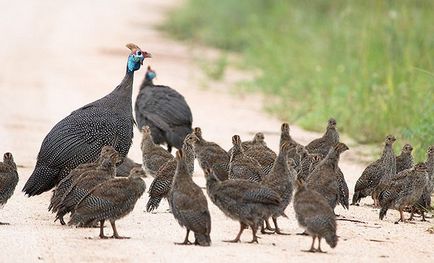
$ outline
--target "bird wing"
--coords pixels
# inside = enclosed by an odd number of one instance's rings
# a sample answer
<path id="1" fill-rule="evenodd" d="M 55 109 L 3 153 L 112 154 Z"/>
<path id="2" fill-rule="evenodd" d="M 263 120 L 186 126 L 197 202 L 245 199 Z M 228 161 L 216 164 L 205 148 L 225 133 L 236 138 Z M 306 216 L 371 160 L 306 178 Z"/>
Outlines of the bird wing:
<path id="1" fill-rule="evenodd" d="M 338 190 L 339 202 L 345 209 L 349 209 L 349 191 L 348 186 L 346 182 L 345 178 L 340 168 L 338 166 L 337 174 Z"/>

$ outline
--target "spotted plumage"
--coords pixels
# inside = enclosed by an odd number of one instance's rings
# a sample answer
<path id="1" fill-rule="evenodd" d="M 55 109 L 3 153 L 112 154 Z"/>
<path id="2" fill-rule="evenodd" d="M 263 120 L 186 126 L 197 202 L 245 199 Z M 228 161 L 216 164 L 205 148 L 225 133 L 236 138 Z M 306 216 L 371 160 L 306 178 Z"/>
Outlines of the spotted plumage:
<path id="1" fill-rule="evenodd" d="M 13 194 L 19 179 L 18 173 L 17 171 L 17 167 L 14 161 L 13 155 L 8 152 L 3 155 L 3 162 L 0 162 L 0 209 L 4 206 Z M 7 224 L 5 223 L 0 223 L 1 224 Z"/>

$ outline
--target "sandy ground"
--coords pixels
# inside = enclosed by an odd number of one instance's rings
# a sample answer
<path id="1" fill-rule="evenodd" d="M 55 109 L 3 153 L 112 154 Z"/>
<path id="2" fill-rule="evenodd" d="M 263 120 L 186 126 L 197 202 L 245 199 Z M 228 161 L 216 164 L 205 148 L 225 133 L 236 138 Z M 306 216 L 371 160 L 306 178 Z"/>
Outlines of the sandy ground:
<path id="1" fill-rule="evenodd" d="M 128 50 L 123 46 L 128 42 L 134 42 L 154 55 L 149 61 L 159 74 L 156 82 L 172 86 L 184 94 L 194 113 L 194 125 L 202 127 L 205 137 L 229 149 L 232 135 L 236 133 L 246 140 L 256 131 L 263 131 L 270 146 L 277 150 L 280 122 L 261 111 L 262 100 L 257 97 L 239 97 L 230 95 L 227 88 L 243 76 L 231 70 L 222 83 L 209 83 L 203 88 L 204 79 L 193 57 L 202 55 L 196 49 L 169 39 L 154 29 L 154 25 L 159 23 L 169 8 L 175 6 L 177 1 L 142 1 L 138 0 L 116 1 L 25 1 L 0 1 L 0 31 L 2 38 L 0 45 L 0 103 L 0 152 L 12 151 L 19 166 L 20 181 L 14 195 L 0 213 L 0 221 L 12 223 L 8 226 L 0 226 L 0 262 L 147 262 L 199 262 L 287 262 L 291 261 L 304 262 L 316 260 L 338 262 L 407 261 L 434 262 L 434 235 L 426 233 L 429 223 L 403 224 L 396 225 L 392 223 L 398 216 L 396 212 L 390 212 L 385 221 L 378 220 L 378 211 L 367 206 L 353 207 L 348 211 L 338 208 L 336 212 L 347 218 L 360 220 L 367 223 L 338 221 L 339 244 L 334 251 L 324 244 L 327 254 L 309 254 L 300 251 L 309 247 L 311 238 L 294 235 L 302 230 L 296 224 L 292 206 L 287 209 L 288 219 L 279 219 L 282 230 L 294 234 L 290 236 L 262 236 L 258 245 L 244 243 L 252 238 L 250 232 L 246 231 L 240 244 L 229 244 L 221 241 L 235 237 L 239 224 L 227 218 L 213 204 L 209 203 L 212 217 L 212 247 L 177 246 L 172 243 L 183 240 L 185 232 L 167 211 L 168 204 L 164 200 L 156 213 L 144 213 L 147 196 L 143 196 L 138 202 L 135 210 L 125 219 L 118 221 L 119 233 L 131 236 L 131 240 L 98 240 L 98 229 L 77 229 L 59 225 L 47 208 L 51 192 L 29 199 L 20 191 L 31 173 L 41 141 L 54 124 L 73 110 L 110 92 L 122 80 Z M 355 162 L 357 155 L 349 151 L 342 158 L 341 165 L 351 190 L 364 165 Z M 319 135 L 291 126 L 291 132 L 298 141 L 305 143 Z M 140 161 L 140 133 L 136 130 L 130 157 Z M 144 73 L 143 69 L 136 73 L 134 97 Z M 204 186 L 202 172 L 196 169 L 195 180 L 199 185 Z M 151 182 L 149 177 L 146 181 L 148 187 Z M 107 227 L 108 235 L 112 231 Z"/>

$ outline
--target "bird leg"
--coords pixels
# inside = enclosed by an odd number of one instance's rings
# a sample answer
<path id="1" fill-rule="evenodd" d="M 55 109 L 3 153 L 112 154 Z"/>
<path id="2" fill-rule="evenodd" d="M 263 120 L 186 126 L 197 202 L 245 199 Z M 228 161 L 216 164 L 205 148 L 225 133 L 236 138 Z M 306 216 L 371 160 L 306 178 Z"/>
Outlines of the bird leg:
<path id="1" fill-rule="evenodd" d="M 66 225 L 66 224 L 64 220 L 62 215 L 59 219 L 59 220 L 61 224 L 62 225 Z"/>
<path id="2" fill-rule="evenodd" d="M 326 253 L 321 250 L 321 248 L 320 243 L 321 245 L 321 237 L 318 237 L 318 249 L 317 247 L 316 252 L 324 253 Z"/>
<path id="3" fill-rule="evenodd" d="M 275 233 L 281 235 L 290 235 L 289 233 L 285 233 L 280 231 L 280 230 L 277 223 L 277 218 L 273 217 L 272 218 L 273 222 L 275 226 Z"/>
<path id="4" fill-rule="evenodd" d="M 127 237 L 119 236 L 119 235 L 116 228 L 115 221 L 110 220 L 111 225 L 113 230 L 113 236 L 110 238 L 121 239 L 128 239 L 131 237 Z"/>
<path id="5" fill-rule="evenodd" d="M 301 233 L 297 233 L 296 235 L 308 236 L 309 234 L 305 231 Z"/>
<path id="6" fill-rule="evenodd" d="M 172 147 L 169 143 L 167 146 L 167 150 L 170 154 L 171 153 Z"/>
<path id="7" fill-rule="evenodd" d="M 102 239 L 107 239 L 108 237 L 104 235 L 104 224 L 105 220 L 101 220 L 100 223 L 100 232 L 99 237 Z"/>
<path id="8" fill-rule="evenodd" d="M 411 221 L 415 220 L 414 219 L 413 217 L 414 217 L 415 208 L 413 206 L 411 209 L 411 214 L 408 220 Z"/>
<path id="9" fill-rule="evenodd" d="M 258 243 L 258 237 L 256 235 L 258 228 L 259 227 L 255 224 L 251 225 L 251 226 L 253 237 L 252 241 L 248 242 L 249 243 Z"/>
<path id="10" fill-rule="evenodd" d="M 269 219 L 265 220 L 264 220 L 261 225 L 261 233 L 264 234 L 273 234 L 275 230 L 275 229 L 272 228 L 268 220 Z M 265 230 L 269 230 L 273 232 L 268 232 Z M 264 228 L 264 224 L 265 222 L 265 226 Z"/>
<path id="11" fill-rule="evenodd" d="M 188 236 L 189 238 L 189 234 L 190 230 L 188 229 L 187 228 L 186 236 L 183 242 L 181 243 L 174 243 L 177 245 L 191 245 L 192 243 L 190 242 Z"/>
<path id="12" fill-rule="evenodd" d="M 306 252 L 315 253 L 316 251 L 315 247 L 314 249 L 314 244 L 316 237 L 317 236 L 312 236 L 312 241 L 311 248 L 308 250 L 303 250 L 301 251 Z"/>
<path id="13" fill-rule="evenodd" d="M 421 211 L 422 217 L 421 221 L 423 222 L 427 222 L 430 220 L 426 220 L 425 216 L 425 212 L 423 211 Z"/>
<path id="14" fill-rule="evenodd" d="M 397 224 L 400 222 L 404 222 L 405 224 L 406 221 L 404 217 L 403 211 L 401 207 L 399 210 L 400 214 L 400 219 L 394 223 Z"/>
<path id="15" fill-rule="evenodd" d="M 235 243 L 240 242 L 240 238 L 242 233 L 244 230 L 245 229 L 247 228 L 247 224 L 246 226 L 245 224 L 240 222 L 240 230 L 235 239 L 234 240 L 230 240 L 224 241 L 223 242 Z"/>

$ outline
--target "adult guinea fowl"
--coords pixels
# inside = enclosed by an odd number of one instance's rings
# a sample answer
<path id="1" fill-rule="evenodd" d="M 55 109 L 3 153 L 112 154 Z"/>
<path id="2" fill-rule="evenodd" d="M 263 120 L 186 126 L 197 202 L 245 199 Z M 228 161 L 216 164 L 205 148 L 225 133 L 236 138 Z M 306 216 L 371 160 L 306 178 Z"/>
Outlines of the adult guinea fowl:
<path id="1" fill-rule="evenodd" d="M 37 159 L 36 167 L 22 190 L 30 197 L 40 194 L 51 189 L 74 168 L 80 164 L 95 161 L 98 157 L 102 147 L 106 145 L 113 146 L 124 158 L 127 154 L 132 142 L 134 120 L 132 114 L 132 88 L 134 72 L 139 69 L 145 58 L 152 57 L 149 53 L 142 51 L 136 44 L 126 44 L 131 51 L 128 57 L 126 73 L 124 79 L 111 93 L 100 99 L 84 106 L 74 111 L 54 126 L 42 143 Z"/>
<path id="2" fill-rule="evenodd" d="M 156 74 L 149 65 L 144 80 L 140 87 L 140 90 L 135 103 L 135 114 L 138 127 L 148 126 L 150 127 L 154 143 L 159 144 L 166 143 L 170 153 L 173 145 L 176 149 L 181 149 L 185 137 L 192 132 L 192 113 L 184 97 L 175 90 L 167 86 L 153 84 L 153 80 L 156 76 Z"/>

